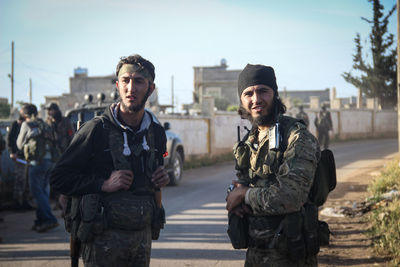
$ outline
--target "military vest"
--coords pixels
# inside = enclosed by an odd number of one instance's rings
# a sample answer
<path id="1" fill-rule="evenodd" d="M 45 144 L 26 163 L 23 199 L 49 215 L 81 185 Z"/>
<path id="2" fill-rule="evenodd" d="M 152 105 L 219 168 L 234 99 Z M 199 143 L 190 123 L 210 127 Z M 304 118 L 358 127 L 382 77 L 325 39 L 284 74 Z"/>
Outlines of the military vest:
<path id="1" fill-rule="evenodd" d="M 132 191 L 146 193 L 144 192 L 154 193 L 154 189 L 151 182 L 151 178 L 152 174 L 158 167 L 163 165 L 162 156 L 162 148 L 157 148 L 156 146 L 153 122 L 149 127 L 149 128 L 136 135 L 128 134 L 126 136 L 129 147 L 130 155 L 124 155 L 125 141 L 123 132 L 101 116 L 97 118 L 102 121 L 103 128 L 102 139 L 105 145 L 108 143 L 114 167 L 114 170 L 128 169 L 133 171 L 136 178 L 131 188 Z M 149 150 L 145 150 L 143 146 L 143 136 L 145 136 Z"/>
<path id="2" fill-rule="evenodd" d="M 238 142 L 234 147 L 234 154 L 236 161 L 236 169 L 240 172 L 241 178 L 243 178 L 249 182 L 249 186 L 254 187 L 267 187 L 275 182 L 278 171 L 283 159 L 283 154 L 286 149 L 288 140 L 288 130 L 299 120 L 289 117 L 283 116 L 279 119 L 281 131 L 281 142 L 280 149 L 272 150 L 268 149 L 269 141 L 268 133 L 260 142 L 257 142 L 258 136 L 257 130 L 254 128 L 244 137 L 243 141 Z M 306 127 L 301 123 L 299 123 L 299 127 Z"/>

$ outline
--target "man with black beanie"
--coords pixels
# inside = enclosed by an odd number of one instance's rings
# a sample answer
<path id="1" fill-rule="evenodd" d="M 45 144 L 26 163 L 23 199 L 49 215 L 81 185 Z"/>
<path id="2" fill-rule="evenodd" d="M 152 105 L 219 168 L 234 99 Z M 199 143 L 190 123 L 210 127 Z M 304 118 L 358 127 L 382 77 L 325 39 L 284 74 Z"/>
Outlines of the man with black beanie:
<path id="1" fill-rule="evenodd" d="M 307 130 L 306 126 L 294 118 L 283 116 L 286 108 L 279 97 L 274 69 L 268 66 L 248 64 L 239 75 L 238 86 L 238 91 L 240 102 L 239 114 L 252 122 L 253 127 L 243 140 L 234 145 L 234 154 L 237 164 L 236 168 L 238 180 L 233 182 L 234 188 L 227 197 L 227 203 L 226 207 L 229 213 L 244 218 L 248 226 L 247 230 L 248 240 L 245 266 L 317 266 L 317 254 L 319 247 L 312 250 L 306 249 L 306 235 L 303 231 L 303 218 L 302 214 L 304 207 L 309 202 L 308 197 L 320 155 L 320 151 L 318 143 L 314 136 Z M 311 219 L 316 220 L 315 214 Z"/>

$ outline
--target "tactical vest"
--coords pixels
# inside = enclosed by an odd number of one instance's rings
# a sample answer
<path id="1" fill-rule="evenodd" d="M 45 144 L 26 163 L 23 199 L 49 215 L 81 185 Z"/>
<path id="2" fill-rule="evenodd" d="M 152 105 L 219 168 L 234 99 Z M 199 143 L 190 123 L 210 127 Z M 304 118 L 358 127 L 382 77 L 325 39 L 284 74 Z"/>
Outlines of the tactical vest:
<path id="1" fill-rule="evenodd" d="M 102 139 L 110 151 L 114 167 L 114 170 L 132 170 L 140 168 L 141 179 L 131 187 L 131 191 L 135 191 L 136 193 L 143 194 L 147 193 L 152 194 L 155 192 L 151 182 L 151 178 L 152 174 L 158 167 L 163 165 L 162 148 L 156 148 L 156 145 L 154 133 L 154 126 L 152 125 L 141 134 L 135 137 L 135 142 L 129 142 L 132 140 L 128 140 L 129 145 L 130 155 L 125 156 L 123 152 L 124 148 L 124 137 L 120 129 L 118 129 L 101 116 L 97 118 L 102 121 L 103 128 Z M 149 149 L 146 151 L 142 146 L 143 135 L 145 135 Z"/>
<path id="2" fill-rule="evenodd" d="M 234 155 L 236 159 L 236 168 L 245 179 L 249 179 L 249 184 L 255 187 L 266 187 L 274 182 L 275 178 L 283 159 L 283 154 L 287 147 L 288 143 L 288 131 L 294 124 L 301 121 L 290 117 L 282 116 L 279 121 L 280 125 L 282 139 L 281 140 L 280 148 L 276 150 L 270 150 L 266 151 L 258 150 L 258 147 L 262 146 L 267 141 L 266 137 L 257 147 L 252 146 L 257 137 L 255 127 L 243 138 L 243 140 L 234 145 Z M 257 169 L 251 169 L 250 160 L 257 161 L 256 164 Z M 252 160 L 251 155 L 256 155 Z"/>

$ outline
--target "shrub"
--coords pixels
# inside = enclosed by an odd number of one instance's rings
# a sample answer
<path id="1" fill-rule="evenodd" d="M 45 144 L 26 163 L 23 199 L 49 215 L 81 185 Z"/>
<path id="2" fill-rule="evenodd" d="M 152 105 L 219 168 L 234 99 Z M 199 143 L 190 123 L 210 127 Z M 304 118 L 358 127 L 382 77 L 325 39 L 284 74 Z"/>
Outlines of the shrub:
<path id="1" fill-rule="evenodd" d="M 400 265 L 400 198 L 395 198 L 391 201 L 384 201 L 379 203 L 378 208 L 374 210 L 368 215 L 371 226 L 367 234 L 373 238 L 373 245 L 377 252 L 388 256 L 392 258 L 391 265 L 396 266 Z M 378 178 L 368 189 L 374 194 L 373 198 L 379 200 L 379 196 L 383 193 L 394 189 L 398 189 L 400 184 L 400 171 L 399 160 L 395 160 L 389 163 Z"/>

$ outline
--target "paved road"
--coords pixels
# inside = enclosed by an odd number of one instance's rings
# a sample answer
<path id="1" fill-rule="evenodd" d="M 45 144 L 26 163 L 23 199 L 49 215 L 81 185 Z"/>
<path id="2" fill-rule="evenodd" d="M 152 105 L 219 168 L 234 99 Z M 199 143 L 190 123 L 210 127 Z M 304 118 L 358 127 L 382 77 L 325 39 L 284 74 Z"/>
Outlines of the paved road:
<path id="1" fill-rule="evenodd" d="M 151 266 L 157 267 L 180 266 L 243 266 L 245 251 L 237 251 L 232 249 L 226 234 L 227 216 L 225 209 L 225 193 L 228 185 L 234 177 L 233 163 L 229 162 L 215 166 L 185 171 L 183 183 L 177 187 L 169 187 L 162 190 L 167 214 L 167 224 L 159 240 L 153 243 Z M 68 237 L 61 226 L 46 233 L 39 234 L 29 230 L 34 217 L 34 212 L 17 213 L 13 212 L 2 212 L 0 215 L 5 218 L 5 222 L 0 223 L 0 236 L 4 239 L 0 247 L 0 266 L 69 266 L 68 247 Z M 362 168 L 368 168 L 385 157 L 397 151 L 397 139 L 385 139 L 340 143 L 332 146 L 337 162 L 339 182 L 350 179 L 352 173 Z"/>

